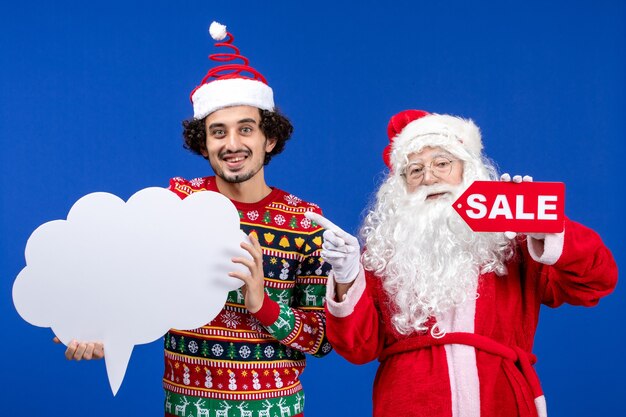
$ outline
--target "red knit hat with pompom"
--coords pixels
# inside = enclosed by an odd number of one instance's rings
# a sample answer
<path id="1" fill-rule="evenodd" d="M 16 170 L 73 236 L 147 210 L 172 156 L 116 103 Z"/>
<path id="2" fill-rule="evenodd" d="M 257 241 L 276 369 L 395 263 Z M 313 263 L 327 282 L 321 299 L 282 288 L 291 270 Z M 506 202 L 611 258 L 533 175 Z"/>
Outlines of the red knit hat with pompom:
<path id="1" fill-rule="evenodd" d="M 273 92 L 262 75 L 255 69 L 249 65 L 249 60 L 240 54 L 239 49 L 233 45 L 234 37 L 226 30 L 226 26 L 213 22 L 208 30 L 214 40 L 219 41 L 215 46 L 229 49 L 231 51 L 213 54 L 208 57 L 214 62 L 223 63 L 209 70 L 201 82 L 189 95 L 194 108 L 194 119 L 201 119 L 213 112 L 222 108 L 240 105 L 247 105 L 270 111 L 274 110 Z"/>

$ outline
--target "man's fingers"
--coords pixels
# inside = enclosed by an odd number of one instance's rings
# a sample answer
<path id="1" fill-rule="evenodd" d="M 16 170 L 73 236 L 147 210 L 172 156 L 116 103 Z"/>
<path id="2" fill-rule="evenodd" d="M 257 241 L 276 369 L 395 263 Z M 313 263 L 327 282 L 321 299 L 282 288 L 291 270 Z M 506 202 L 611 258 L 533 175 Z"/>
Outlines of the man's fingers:
<path id="1" fill-rule="evenodd" d="M 247 268 L 248 268 L 251 273 L 255 269 L 256 265 L 255 261 L 247 258 L 233 258 L 230 260 L 234 263 L 235 263 L 243 265 Z"/>
<path id="2" fill-rule="evenodd" d="M 79 343 L 74 353 L 73 358 L 74 359 L 78 361 L 80 361 L 82 358 L 83 360 L 83 355 L 87 348 L 87 344 L 85 343 Z"/>
<path id="3" fill-rule="evenodd" d="M 262 251 L 259 245 L 259 247 L 254 246 L 253 244 L 249 244 L 245 242 L 240 243 L 240 247 L 247 251 L 255 262 L 259 263 L 262 262 Z M 256 242 L 258 246 L 258 241 L 256 241 Z M 251 242 L 253 238 L 252 237 Z"/>
<path id="4" fill-rule="evenodd" d="M 516 183 L 521 183 L 522 181 L 522 176 L 520 175 L 515 175 L 512 179 L 513 182 Z"/>
<path id="5" fill-rule="evenodd" d="M 505 173 L 501 175 L 500 180 L 504 182 L 509 182 L 511 181 L 511 177 L 510 174 L 506 173 Z"/>
<path id="6" fill-rule="evenodd" d="M 86 348 L 82 356 L 83 359 L 87 360 L 91 360 L 93 357 L 93 353 L 95 348 L 95 344 L 94 343 L 91 343 L 87 344 Z"/>
<path id="7" fill-rule="evenodd" d="M 227 274 L 231 277 L 236 278 L 242 281 L 243 281 L 244 284 L 249 285 L 252 278 L 250 274 L 248 274 L 240 272 L 230 272 Z"/>
<path id="8" fill-rule="evenodd" d="M 100 359 L 104 357 L 104 351 L 102 343 L 98 342 L 94 342 L 92 343 L 88 343 L 85 351 L 82 357 L 86 360 L 96 359 Z"/>
<path id="9" fill-rule="evenodd" d="M 251 233 L 248 237 L 252 245 L 257 251 L 259 253 L 262 255 L 262 248 L 257 238 L 252 234 Z"/>
<path id="10" fill-rule="evenodd" d="M 67 360 L 74 360 L 78 361 L 82 360 L 101 359 L 104 357 L 104 345 L 100 342 L 79 342 L 73 339 L 68 345 L 64 354 Z M 59 339 L 56 337 L 52 340 L 56 343 L 61 343 Z"/>
<path id="11" fill-rule="evenodd" d="M 533 177 L 528 175 L 524 175 L 526 176 L 523 176 L 522 181 L 525 182 L 533 182 Z"/>
<path id="12" fill-rule="evenodd" d="M 96 342 L 94 347 L 93 356 L 94 359 L 102 359 L 104 356 L 104 347 L 102 343 L 100 342 Z"/>
<path id="13" fill-rule="evenodd" d="M 65 356 L 67 360 L 71 360 L 72 359 L 78 345 L 78 344 L 76 341 L 72 340 L 67 346 L 65 353 Z"/>

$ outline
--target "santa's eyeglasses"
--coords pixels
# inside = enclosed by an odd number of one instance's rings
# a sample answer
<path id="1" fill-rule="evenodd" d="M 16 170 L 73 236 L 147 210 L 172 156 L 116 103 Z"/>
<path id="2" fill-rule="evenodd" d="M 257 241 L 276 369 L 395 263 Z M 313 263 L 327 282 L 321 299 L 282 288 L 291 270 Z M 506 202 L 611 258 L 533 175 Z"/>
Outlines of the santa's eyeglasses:
<path id="1" fill-rule="evenodd" d="M 454 162 L 459 161 L 449 158 L 440 156 L 435 158 L 428 164 L 418 163 L 411 163 L 407 165 L 402 174 L 405 178 L 408 185 L 419 185 L 422 181 L 425 174 L 426 170 L 430 170 L 431 174 L 438 178 L 442 179 L 450 175 Z"/>

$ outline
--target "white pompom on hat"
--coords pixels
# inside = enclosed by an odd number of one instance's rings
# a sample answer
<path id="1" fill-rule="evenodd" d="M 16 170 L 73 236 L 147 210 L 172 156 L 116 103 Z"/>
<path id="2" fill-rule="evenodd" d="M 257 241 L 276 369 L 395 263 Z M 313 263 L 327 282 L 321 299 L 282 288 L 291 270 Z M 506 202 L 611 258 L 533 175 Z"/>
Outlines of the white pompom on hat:
<path id="1" fill-rule="evenodd" d="M 387 166 L 393 170 L 398 169 L 410 153 L 418 152 L 425 147 L 442 147 L 454 153 L 465 151 L 469 153 L 471 157 L 479 158 L 483 148 L 480 130 L 472 120 L 455 116 L 430 113 L 420 110 L 405 110 L 391 117 L 387 131 L 390 142 L 383 153 L 383 158 Z"/>
<path id="2" fill-rule="evenodd" d="M 233 45 L 234 37 L 228 32 L 226 26 L 214 21 L 209 28 L 210 37 L 219 42 L 215 46 L 228 48 L 232 51 L 213 54 L 208 57 L 214 62 L 224 63 L 209 70 L 201 82 L 190 94 L 190 99 L 193 105 L 195 119 L 202 119 L 213 112 L 222 108 L 240 105 L 247 105 L 270 111 L 274 110 L 273 90 L 267 85 L 266 80 L 259 72 L 249 65 L 249 60 L 240 54 L 239 49 Z M 234 63 L 237 59 L 242 63 Z"/>
<path id="3" fill-rule="evenodd" d="M 215 21 L 213 22 L 212 22 L 209 28 L 209 32 L 211 36 L 214 40 L 220 41 L 226 38 L 227 34 L 227 30 L 226 26 Z"/>

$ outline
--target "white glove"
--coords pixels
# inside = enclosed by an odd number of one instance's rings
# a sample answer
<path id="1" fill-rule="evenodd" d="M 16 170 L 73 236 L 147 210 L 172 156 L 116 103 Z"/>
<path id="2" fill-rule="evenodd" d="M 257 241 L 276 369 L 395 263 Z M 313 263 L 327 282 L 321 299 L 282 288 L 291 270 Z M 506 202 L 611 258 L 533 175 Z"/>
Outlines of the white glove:
<path id="1" fill-rule="evenodd" d="M 512 182 L 516 183 L 527 182 L 533 182 L 533 177 L 526 175 L 524 176 L 516 175 L 512 178 L 508 173 L 501 174 L 500 180 L 504 182 Z M 539 240 L 544 240 L 547 234 L 539 233 L 527 234 L 530 237 Z M 513 239 L 517 236 L 517 232 L 507 231 L 503 234 L 509 239 Z"/>
<path id="2" fill-rule="evenodd" d="M 324 241 L 321 254 L 322 258 L 327 262 L 331 264 L 336 282 L 344 284 L 350 283 L 356 279 L 358 275 L 360 267 L 360 247 L 357 238 L 346 232 L 321 215 L 313 212 L 306 212 L 305 215 L 308 219 L 318 224 L 326 229 L 323 234 Z"/>

